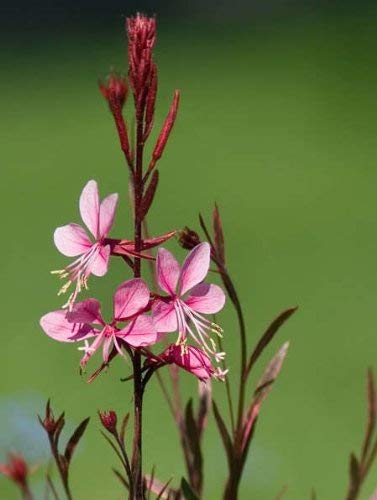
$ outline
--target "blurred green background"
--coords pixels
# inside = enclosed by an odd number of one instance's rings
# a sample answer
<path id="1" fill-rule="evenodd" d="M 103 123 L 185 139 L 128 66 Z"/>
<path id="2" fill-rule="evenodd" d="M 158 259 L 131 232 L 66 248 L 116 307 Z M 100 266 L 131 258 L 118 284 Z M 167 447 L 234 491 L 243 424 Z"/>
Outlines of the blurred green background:
<path id="1" fill-rule="evenodd" d="M 70 429 L 89 414 L 93 419 L 73 464 L 72 487 L 77 500 L 121 498 L 122 490 L 110 471 L 117 459 L 100 434 L 96 410 L 113 408 L 124 414 L 131 409 L 131 386 L 118 380 L 130 370 L 121 360 L 90 386 L 78 373 L 79 354 L 75 347 L 52 341 L 39 330 L 39 316 L 62 305 L 56 295 L 58 281 L 48 273 L 67 262 L 54 248 L 51 236 L 55 227 L 72 221 L 79 222 L 77 199 L 85 182 L 92 177 L 99 182 L 102 193 L 119 192 L 122 198 L 112 235 L 130 237 L 132 229 L 127 198 L 127 175 L 109 114 L 95 81 L 111 68 L 125 69 L 123 19 L 137 8 L 158 13 L 159 35 L 156 57 L 161 72 L 157 125 L 162 123 L 174 87 L 182 91 L 181 108 L 173 137 L 160 164 L 161 184 L 149 221 L 154 234 L 188 225 L 196 228 L 199 210 L 208 218 L 215 200 L 219 203 L 224 221 L 229 266 L 243 301 L 248 325 L 249 349 L 278 311 L 296 304 L 301 308 L 283 328 L 262 359 L 253 380 L 284 340 L 291 340 L 290 352 L 280 378 L 263 408 L 245 472 L 240 499 L 273 499 L 284 485 L 289 486 L 284 498 L 295 500 L 307 499 L 314 486 L 320 499 L 333 500 L 345 498 L 349 452 L 360 447 L 365 418 L 364 378 L 367 366 L 377 368 L 376 283 L 377 226 L 375 214 L 377 181 L 376 36 L 377 8 L 371 4 L 255 2 L 247 7 L 240 2 L 176 4 L 128 4 L 107 9 L 65 11 L 63 4 L 53 9 L 3 11 L 9 18 L 2 31 L 2 77 L 0 81 L 0 101 L 2 246 L 0 296 L 2 315 L 0 426 L 1 459 L 8 450 L 23 451 L 32 462 L 44 465 L 48 454 L 35 416 L 50 396 L 57 410 L 66 409 Z M 146 396 L 144 454 L 146 471 L 154 464 L 162 481 L 172 476 L 178 481 L 183 471 L 176 430 L 156 383 L 152 383 Z M 219 499 L 227 467 L 212 416 L 205 439 L 206 500 Z M 105 278 L 92 280 L 90 293 L 102 300 L 106 311 L 110 309 L 112 289 L 130 275 L 120 262 L 114 262 Z M 231 384 L 235 388 L 238 362 L 238 335 L 233 311 L 230 306 L 220 315 L 231 372 Z M 0 477 L 0 499 L 18 498 L 12 484 Z M 366 499 L 377 487 L 376 467 L 360 497 Z M 43 471 L 34 475 L 33 484 L 38 498 L 43 498 Z M 183 376 L 186 397 L 197 390 L 194 379 Z M 215 398 L 224 402 L 224 385 L 215 383 Z M 175 241 L 168 247 L 184 257 Z"/>

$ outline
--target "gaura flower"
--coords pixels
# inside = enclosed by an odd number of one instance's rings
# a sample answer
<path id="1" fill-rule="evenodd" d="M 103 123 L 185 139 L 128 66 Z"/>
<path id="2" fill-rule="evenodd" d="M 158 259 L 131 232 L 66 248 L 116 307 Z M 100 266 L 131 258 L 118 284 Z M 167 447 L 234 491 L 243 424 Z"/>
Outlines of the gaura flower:
<path id="1" fill-rule="evenodd" d="M 109 233 L 113 224 L 118 198 L 118 194 L 111 194 L 100 202 L 97 182 L 91 179 L 85 186 L 80 196 L 79 205 L 81 217 L 93 237 L 93 241 L 82 226 L 74 223 L 59 227 L 54 231 L 54 242 L 59 251 L 64 255 L 70 257 L 78 257 L 74 261 L 62 270 L 52 271 L 53 274 L 57 274 L 62 279 L 69 278 L 59 291 L 58 295 L 65 293 L 74 282 L 75 288 L 64 307 L 71 307 L 82 288 L 87 289 L 87 282 L 90 274 L 97 276 L 103 276 L 107 272 L 110 253 L 110 245 L 105 243 L 105 239 Z"/>
<path id="2" fill-rule="evenodd" d="M 149 289 L 143 280 L 138 277 L 125 282 L 118 287 L 114 295 L 114 304 L 113 317 L 110 323 L 106 323 L 102 317 L 100 303 L 95 299 L 91 298 L 75 304 L 71 311 L 58 310 L 44 315 L 40 321 L 41 326 L 47 335 L 56 340 L 64 342 L 71 342 L 84 341 L 84 346 L 78 348 L 85 353 L 80 362 L 82 369 L 94 353 L 102 346 L 104 363 L 108 362 L 110 349 L 113 344 L 120 355 L 124 356 L 121 347 L 123 342 L 132 347 L 142 347 L 151 345 L 157 342 L 162 336 L 156 332 L 152 318 L 143 312 L 148 305 L 150 297 Z M 120 323 L 128 322 L 126 326 L 122 327 L 116 326 Z M 95 338 L 90 346 L 88 339 Z"/>
<path id="3" fill-rule="evenodd" d="M 168 364 L 173 363 L 194 375 L 203 381 L 205 381 L 213 377 L 223 380 L 228 370 L 223 371 L 219 368 L 215 370 L 208 355 L 198 348 L 187 344 L 183 350 L 181 345 L 172 344 L 158 357 Z"/>
<path id="4" fill-rule="evenodd" d="M 172 254 L 161 247 L 158 252 L 156 265 L 158 282 L 161 289 L 168 294 L 168 297 L 159 297 L 153 305 L 152 311 L 157 331 L 162 332 L 169 332 L 178 331 L 177 345 L 182 345 L 183 350 L 188 333 L 205 352 L 215 357 L 216 361 L 223 359 L 225 353 L 216 351 L 216 345 L 210 334 L 214 333 L 221 336 L 222 329 L 216 324 L 205 318 L 202 314 L 214 314 L 221 310 L 225 302 L 225 294 L 219 286 L 213 284 L 201 283 L 208 273 L 210 262 L 210 246 L 206 241 L 193 248 L 186 258 L 181 268 Z"/>

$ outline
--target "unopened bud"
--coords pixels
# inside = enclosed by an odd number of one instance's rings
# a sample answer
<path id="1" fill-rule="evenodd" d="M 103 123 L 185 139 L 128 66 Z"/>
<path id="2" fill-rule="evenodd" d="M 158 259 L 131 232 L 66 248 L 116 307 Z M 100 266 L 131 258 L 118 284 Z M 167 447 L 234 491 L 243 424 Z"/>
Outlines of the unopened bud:
<path id="1" fill-rule="evenodd" d="M 190 250 L 197 246 L 201 241 L 199 235 L 193 230 L 192 230 L 186 226 L 180 231 L 179 232 L 179 236 L 178 241 L 181 247 L 186 248 L 184 249 Z"/>
<path id="2" fill-rule="evenodd" d="M 108 78 L 106 83 L 100 83 L 99 87 L 101 92 L 105 98 L 108 102 L 109 106 L 112 111 L 121 111 L 124 105 L 127 98 L 128 90 L 127 82 L 125 78 L 119 75 L 115 74 L 111 74 Z"/>
<path id="3" fill-rule="evenodd" d="M 106 412 L 99 412 L 98 411 L 99 417 L 104 428 L 110 432 L 110 433 L 115 434 L 117 433 L 117 415 L 115 411 L 111 410 L 110 410 Z"/>

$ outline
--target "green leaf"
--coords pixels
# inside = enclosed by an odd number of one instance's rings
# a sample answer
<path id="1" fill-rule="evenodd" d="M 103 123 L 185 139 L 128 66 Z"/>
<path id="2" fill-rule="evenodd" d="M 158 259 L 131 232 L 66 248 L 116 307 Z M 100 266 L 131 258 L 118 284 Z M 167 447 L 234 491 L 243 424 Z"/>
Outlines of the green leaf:
<path id="1" fill-rule="evenodd" d="M 84 433 L 89 422 L 90 418 L 89 417 L 87 418 L 81 422 L 72 435 L 67 444 L 65 449 L 64 456 L 68 464 L 69 464 L 72 458 L 74 452 L 78 444 Z"/>
<path id="2" fill-rule="evenodd" d="M 191 487 L 184 477 L 182 477 L 181 482 L 181 490 L 183 494 L 185 500 L 200 500 L 198 496 L 196 494 L 192 489 Z"/>

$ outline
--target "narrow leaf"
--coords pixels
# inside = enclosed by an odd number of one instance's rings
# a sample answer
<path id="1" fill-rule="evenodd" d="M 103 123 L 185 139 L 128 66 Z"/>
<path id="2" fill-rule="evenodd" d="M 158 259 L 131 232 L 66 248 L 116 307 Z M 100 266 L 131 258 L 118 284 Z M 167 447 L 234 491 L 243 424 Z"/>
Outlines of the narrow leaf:
<path id="1" fill-rule="evenodd" d="M 297 307 L 293 307 L 285 310 L 280 313 L 273 321 L 268 327 L 260 339 L 250 357 L 247 367 L 246 372 L 246 376 L 249 374 L 251 369 L 262 353 L 267 345 L 268 345 L 282 325 L 290 318 L 297 309 Z"/>
<path id="2" fill-rule="evenodd" d="M 112 469 L 113 471 L 116 476 L 125 488 L 126 489 L 128 490 L 129 489 L 129 485 L 127 480 L 117 469 L 113 468 Z"/>
<path id="3" fill-rule="evenodd" d="M 182 477 L 181 482 L 181 490 L 183 494 L 185 500 L 199 500 L 199 498 L 196 494 L 192 489 L 188 482 L 187 482 L 185 478 Z"/>
<path id="4" fill-rule="evenodd" d="M 157 500 L 170 497 L 169 496 L 168 487 L 172 480 L 171 477 L 164 485 L 158 494 L 157 498 L 155 499 Z M 167 495 L 163 495 L 165 494 L 166 491 L 167 493 Z"/>
<path id="5" fill-rule="evenodd" d="M 100 431 L 103 436 L 110 445 L 118 457 L 126 471 L 127 471 L 127 466 L 122 456 L 116 446 L 113 442 L 108 435 L 107 435 L 102 431 Z"/>
<path id="6" fill-rule="evenodd" d="M 63 412 L 58 418 L 56 422 L 55 432 L 53 438 L 56 446 L 58 446 L 58 444 L 61 432 L 65 424 L 65 420 L 64 417 L 65 413 Z"/>
<path id="7" fill-rule="evenodd" d="M 289 347 L 289 342 L 286 342 L 278 351 L 268 364 L 261 378 L 258 383 L 252 400 L 247 411 L 244 419 L 244 423 L 242 439 L 242 448 L 244 455 L 244 459 L 245 461 L 247 452 L 258 415 L 259 415 L 260 408 L 263 402 L 271 390 L 273 382 L 275 381 L 280 372 Z"/>
<path id="8" fill-rule="evenodd" d="M 159 174 L 158 170 L 155 170 L 152 175 L 151 179 L 142 200 L 140 210 L 139 217 L 140 223 L 147 214 L 153 202 L 156 191 L 158 184 L 159 178 Z"/>
<path id="9" fill-rule="evenodd" d="M 57 491 L 49 473 L 46 474 L 46 479 L 47 485 L 50 489 L 52 493 L 55 500 L 59 500 L 59 497 Z"/>
<path id="10" fill-rule="evenodd" d="M 230 436 L 216 404 L 214 400 L 212 404 L 215 419 L 220 433 L 227 456 L 229 468 L 231 469 L 233 458 L 233 444 Z"/>
<path id="11" fill-rule="evenodd" d="M 214 239 L 216 254 L 221 264 L 225 267 L 225 247 L 223 229 L 222 222 L 219 210 L 216 203 L 213 212 L 213 223 Z"/>
<path id="12" fill-rule="evenodd" d="M 185 411 L 185 426 L 187 441 L 192 453 L 191 454 L 193 460 L 192 464 L 192 468 L 195 473 L 195 480 L 190 474 L 190 479 L 192 484 L 199 490 L 201 486 L 202 482 L 202 470 L 203 462 L 201 448 L 200 443 L 200 439 L 198 430 L 194 416 L 193 409 L 193 402 L 191 398 L 186 406 Z"/>
<path id="13" fill-rule="evenodd" d="M 202 229 L 207 239 L 211 246 L 212 247 L 214 247 L 211 237 L 205 223 L 204 219 L 200 213 L 199 214 L 199 222 Z"/>
<path id="14" fill-rule="evenodd" d="M 153 126 L 155 110 L 155 106 L 157 91 L 157 83 L 158 85 L 157 76 L 157 68 L 156 64 L 153 64 L 151 70 L 151 81 L 146 101 L 145 121 L 144 140 L 145 142 L 148 137 L 151 131 Z"/>
<path id="15" fill-rule="evenodd" d="M 157 498 L 166 499 L 168 499 L 170 494 L 174 490 L 168 489 L 168 485 L 169 485 L 172 479 L 171 478 L 165 483 L 163 483 L 159 480 L 158 479 L 147 474 L 144 477 L 145 484 L 147 489 L 158 496 Z"/>
<path id="16" fill-rule="evenodd" d="M 67 444 L 65 450 L 64 455 L 66 459 L 68 464 L 69 464 L 72 458 L 74 452 L 85 431 L 90 419 L 90 417 L 88 417 L 81 422 L 72 435 Z"/>
<path id="17" fill-rule="evenodd" d="M 288 351 L 289 346 L 289 342 L 283 343 L 283 345 L 272 359 L 268 364 L 261 378 L 258 383 L 255 393 L 257 397 L 258 401 L 263 401 L 271 389 L 271 384 L 275 381 L 281 370 L 284 361 Z"/>
<path id="18" fill-rule="evenodd" d="M 130 413 L 127 413 L 123 419 L 120 430 L 120 438 L 123 444 L 125 441 L 125 433 L 129 419 L 130 415 Z"/>
<path id="19" fill-rule="evenodd" d="M 360 469 L 358 460 L 354 453 L 351 453 L 350 457 L 349 466 L 349 470 L 350 482 L 349 489 L 348 498 L 352 499 L 356 499 L 357 495 L 360 485 Z"/>
<path id="20" fill-rule="evenodd" d="M 165 120 L 161 130 L 152 154 L 152 162 L 149 168 L 151 170 L 156 162 L 162 155 L 174 124 L 176 119 L 178 109 L 180 94 L 177 89 L 174 93 L 173 100 L 170 107 L 168 114 Z"/>
<path id="21" fill-rule="evenodd" d="M 368 417 L 364 440 L 361 457 L 362 463 L 366 457 L 368 453 L 375 429 L 376 425 L 376 407 L 377 405 L 375 384 L 373 372 L 371 369 L 368 369 L 367 376 L 367 389 L 368 411 Z"/>

